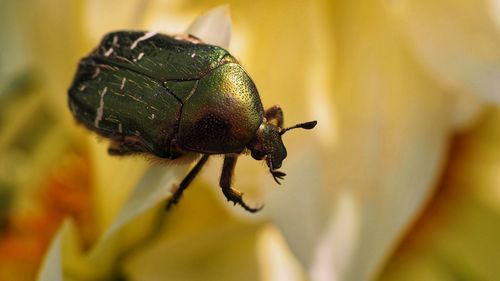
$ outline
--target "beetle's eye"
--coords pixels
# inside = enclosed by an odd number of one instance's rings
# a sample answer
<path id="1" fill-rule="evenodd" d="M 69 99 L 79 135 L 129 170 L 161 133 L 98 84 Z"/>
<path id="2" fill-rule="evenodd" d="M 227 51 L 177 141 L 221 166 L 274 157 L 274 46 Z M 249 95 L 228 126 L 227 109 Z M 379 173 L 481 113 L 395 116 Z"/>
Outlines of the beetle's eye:
<path id="1" fill-rule="evenodd" d="M 264 152 L 257 150 L 253 150 L 251 151 L 251 155 L 254 159 L 258 160 L 262 160 L 266 155 Z"/>

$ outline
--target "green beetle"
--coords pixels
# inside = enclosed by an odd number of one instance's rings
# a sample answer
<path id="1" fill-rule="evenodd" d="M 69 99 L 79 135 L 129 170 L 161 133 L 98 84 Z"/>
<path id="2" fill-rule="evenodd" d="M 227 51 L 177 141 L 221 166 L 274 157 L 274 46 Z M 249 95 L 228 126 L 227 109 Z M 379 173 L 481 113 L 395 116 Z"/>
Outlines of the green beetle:
<path id="1" fill-rule="evenodd" d="M 153 32 L 119 31 L 107 34 L 96 49 L 80 61 L 74 80 L 69 90 L 69 106 L 76 120 L 98 134 L 111 140 L 109 154 L 124 155 L 136 153 L 147 153 L 158 157 L 172 160 L 192 156 L 202 155 L 199 161 L 183 180 L 168 203 L 167 209 L 177 203 L 183 192 L 201 169 L 211 154 L 225 154 L 220 184 L 226 198 L 250 212 L 256 212 L 261 208 L 250 208 L 242 199 L 242 193 L 231 187 L 231 180 L 238 155 L 247 151 L 257 160 L 265 160 L 276 182 L 286 175 L 279 170 L 287 153 L 280 136 L 289 129 L 298 128 L 312 129 L 317 121 L 307 122 L 283 129 L 283 111 L 276 105 L 264 111 L 256 86 L 236 59 L 223 48 L 202 43 L 198 38 L 190 35 L 173 37 Z"/>

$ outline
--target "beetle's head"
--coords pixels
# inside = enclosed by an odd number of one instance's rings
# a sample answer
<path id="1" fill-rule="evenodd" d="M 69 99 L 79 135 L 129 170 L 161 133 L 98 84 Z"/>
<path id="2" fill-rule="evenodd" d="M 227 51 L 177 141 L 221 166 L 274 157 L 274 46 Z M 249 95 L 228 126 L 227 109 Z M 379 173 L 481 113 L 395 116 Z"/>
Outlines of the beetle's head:
<path id="1" fill-rule="evenodd" d="M 287 152 L 281 137 L 286 131 L 297 128 L 310 129 L 314 128 L 317 123 L 318 122 L 314 121 L 298 124 L 294 126 L 286 128 L 281 128 L 265 121 L 259 127 L 253 140 L 246 146 L 250 149 L 252 157 L 257 160 L 265 160 L 276 182 L 279 183 L 278 179 L 282 179 L 286 174 L 277 170 L 281 167 L 283 160 L 287 157 Z"/>

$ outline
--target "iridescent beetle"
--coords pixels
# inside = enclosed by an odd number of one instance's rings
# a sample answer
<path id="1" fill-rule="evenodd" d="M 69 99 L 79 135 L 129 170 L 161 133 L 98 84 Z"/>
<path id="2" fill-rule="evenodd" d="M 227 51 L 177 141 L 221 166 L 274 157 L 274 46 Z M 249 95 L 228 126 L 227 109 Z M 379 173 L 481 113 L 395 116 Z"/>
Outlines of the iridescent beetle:
<path id="1" fill-rule="evenodd" d="M 223 48 L 202 43 L 198 38 L 189 35 L 173 37 L 152 32 L 120 31 L 107 34 L 97 48 L 81 60 L 73 82 L 69 90 L 69 106 L 76 119 L 92 131 L 111 140 L 109 154 L 124 155 L 136 153 L 148 153 L 158 157 L 172 160 L 189 155 L 202 155 L 200 160 L 182 181 L 169 202 L 167 209 L 177 203 L 183 192 L 202 168 L 211 154 L 225 154 L 220 181 L 220 186 L 226 198 L 250 212 L 256 212 L 261 208 L 250 208 L 242 199 L 242 193 L 231 187 L 231 181 L 238 155 L 247 151 L 257 160 L 265 160 L 276 182 L 284 177 L 285 173 L 278 171 L 287 155 L 281 137 L 286 131 L 296 128 L 312 129 L 317 121 L 306 122 L 287 128 L 283 128 L 283 113 L 278 104 L 264 111 L 255 85 L 237 60 Z"/>

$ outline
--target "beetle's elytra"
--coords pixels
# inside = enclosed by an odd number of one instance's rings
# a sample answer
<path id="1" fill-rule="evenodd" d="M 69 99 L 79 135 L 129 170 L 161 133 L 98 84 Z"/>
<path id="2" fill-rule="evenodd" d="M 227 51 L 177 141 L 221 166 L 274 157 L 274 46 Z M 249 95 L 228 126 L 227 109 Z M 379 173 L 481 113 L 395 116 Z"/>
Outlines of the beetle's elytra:
<path id="1" fill-rule="evenodd" d="M 148 153 L 161 158 L 173 160 L 191 154 L 202 154 L 201 158 L 180 184 L 167 206 L 171 206 L 178 202 L 183 192 L 201 169 L 211 154 L 225 154 L 220 184 L 226 198 L 251 212 L 257 211 L 261 208 L 251 208 L 243 202 L 241 193 L 231 187 L 231 180 L 238 155 L 247 151 L 257 160 L 265 160 L 275 180 L 281 179 L 286 175 L 279 170 L 287 153 L 280 136 L 289 129 L 298 128 L 312 129 L 317 121 L 306 122 L 287 128 L 283 128 L 283 111 L 276 105 L 264 111 L 256 86 L 238 61 L 223 48 L 203 43 L 193 36 L 172 37 L 154 32 L 120 31 L 107 34 L 96 49 L 80 61 L 74 80 L 69 90 L 69 106 L 77 121 L 98 134 L 112 140 L 108 152 L 114 155 L 124 155 L 136 153 Z"/>

